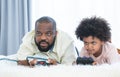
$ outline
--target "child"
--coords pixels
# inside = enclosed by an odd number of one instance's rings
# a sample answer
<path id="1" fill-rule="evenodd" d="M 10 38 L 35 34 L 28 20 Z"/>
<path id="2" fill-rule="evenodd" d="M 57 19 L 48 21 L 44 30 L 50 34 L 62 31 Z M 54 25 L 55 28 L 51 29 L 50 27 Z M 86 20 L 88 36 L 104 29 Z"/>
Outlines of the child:
<path id="1" fill-rule="evenodd" d="M 106 63 L 110 64 L 118 62 L 120 62 L 120 58 L 118 52 L 117 53 L 117 48 L 112 45 L 113 44 L 109 42 L 109 40 L 111 37 L 111 31 L 110 33 L 111 28 L 108 25 L 107 21 L 102 18 L 92 17 L 91 18 L 87 18 L 83 19 L 79 25 L 78 26 L 75 32 L 75 33 L 77 37 L 78 38 L 82 41 L 84 42 L 84 46 L 81 50 L 80 55 L 80 57 L 92 57 L 96 64 L 99 65 Z"/>

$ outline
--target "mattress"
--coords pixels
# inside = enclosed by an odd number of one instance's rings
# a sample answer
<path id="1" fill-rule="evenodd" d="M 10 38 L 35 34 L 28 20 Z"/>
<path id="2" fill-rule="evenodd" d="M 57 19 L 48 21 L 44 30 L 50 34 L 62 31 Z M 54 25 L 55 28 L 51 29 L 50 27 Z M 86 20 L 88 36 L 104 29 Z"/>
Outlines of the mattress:
<path id="1" fill-rule="evenodd" d="M 0 77 L 120 77 L 120 63 L 113 64 L 111 65 L 105 64 L 97 66 L 85 65 L 62 65 L 62 64 L 50 66 L 36 66 L 32 68 L 28 66 L 24 66 L 18 65 L 17 64 L 15 61 L 1 60 L 0 63 Z M 1 54 L 0 58 L 5 58 L 14 59 L 14 60 L 16 59 L 15 55 L 9 56 L 2 56 Z"/>

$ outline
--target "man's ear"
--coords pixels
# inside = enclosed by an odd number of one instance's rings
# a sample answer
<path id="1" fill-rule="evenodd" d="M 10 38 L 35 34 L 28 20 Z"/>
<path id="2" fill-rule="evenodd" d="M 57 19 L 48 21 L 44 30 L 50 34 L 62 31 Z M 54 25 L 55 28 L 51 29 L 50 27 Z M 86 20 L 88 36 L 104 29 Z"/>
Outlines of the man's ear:
<path id="1" fill-rule="evenodd" d="M 57 30 L 55 33 L 56 37 L 58 33 L 58 32 Z"/>

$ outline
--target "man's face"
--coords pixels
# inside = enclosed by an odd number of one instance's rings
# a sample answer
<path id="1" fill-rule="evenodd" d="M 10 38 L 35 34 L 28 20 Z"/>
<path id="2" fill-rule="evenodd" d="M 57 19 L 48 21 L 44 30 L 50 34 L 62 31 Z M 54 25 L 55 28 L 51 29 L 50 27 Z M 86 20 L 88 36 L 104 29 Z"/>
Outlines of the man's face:
<path id="1" fill-rule="evenodd" d="M 55 39 L 57 33 L 52 24 L 53 23 L 45 23 L 47 22 L 40 23 L 38 22 L 35 29 L 35 39 L 36 45 L 37 45 L 39 50 L 43 52 L 46 52 L 53 46 Z"/>
<path id="2" fill-rule="evenodd" d="M 96 37 L 88 36 L 89 37 L 84 37 L 83 40 L 85 49 L 86 49 L 89 54 L 93 54 L 96 58 L 97 57 L 101 54 L 102 50 L 102 48 L 103 44 L 105 43 Z"/>

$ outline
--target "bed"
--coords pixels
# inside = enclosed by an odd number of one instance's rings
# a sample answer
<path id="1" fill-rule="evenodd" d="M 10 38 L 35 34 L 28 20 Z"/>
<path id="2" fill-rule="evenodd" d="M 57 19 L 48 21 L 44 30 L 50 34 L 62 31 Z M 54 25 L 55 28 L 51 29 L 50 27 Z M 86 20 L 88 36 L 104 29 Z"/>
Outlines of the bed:
<path id="1" fill-rule="evenodd" d="M 1 62 L 0 60 L 0 77 L 120 77 L 120 63 L 118 63 L 110 65 L 106 64 L 98 66 L 82 65 L 65 65 L 49 66 L 36 66 L 33 68 L 29 68 L 31 67 L 25 66 L 17 65 L 17 63 L 13 61 L 2 60 Z M 4 56 L 0 55 L 0 58 L 6 58 L 15 59 L 15 55 L 9 56 Z"/>

